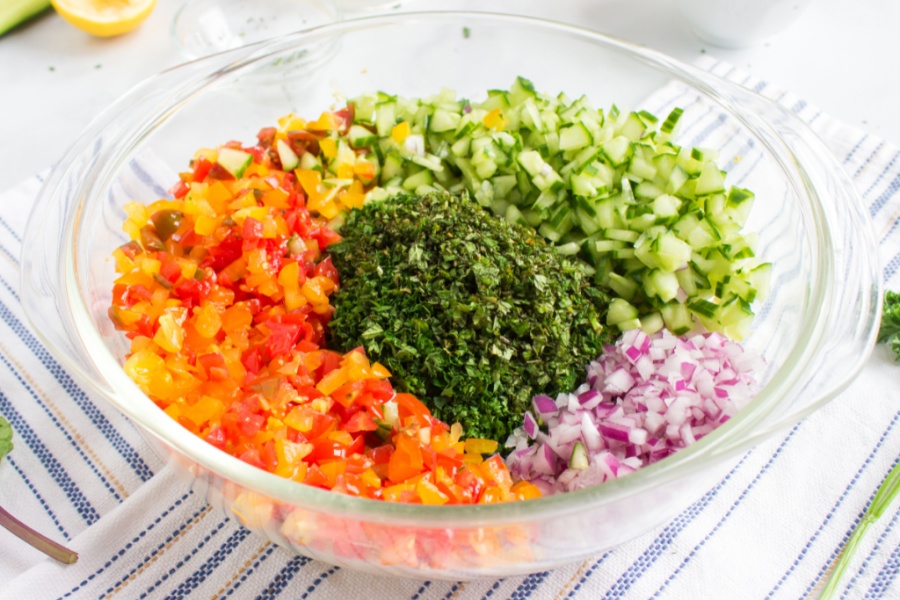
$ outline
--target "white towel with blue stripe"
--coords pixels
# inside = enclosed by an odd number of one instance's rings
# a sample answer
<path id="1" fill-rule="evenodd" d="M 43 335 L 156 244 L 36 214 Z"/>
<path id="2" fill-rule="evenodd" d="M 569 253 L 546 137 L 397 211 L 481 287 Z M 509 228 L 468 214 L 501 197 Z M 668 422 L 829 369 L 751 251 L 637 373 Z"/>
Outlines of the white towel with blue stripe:
<path id="1" fill-rule="evenodd" d="M 0 412 L 15 430 L 15 450 L 0 463 L 0 506 L 79 553 L 79 562 L 66 566 L 45 557 L 0 528 L 0 600 L 23 600 L 53 598 L 349 598 L 431 600 L 604 598 L 749 599 L 814 597 L 878 487 L 900 456 L 900 369 L 886 348 L 877 348 L 856 382 L 834 401 L 781 436 L 751 450 L 728 475 L 672 521 L 612 551 L 554 571 L 498 580 L 461 583 L 398 580 L 354 572 L 291 554 L 267 542 L 220 515 L 171 472 L 126 419 L 79 388 L 29 331 L 20 306 L 18 275 L 21 238 L 28 209 L 41 184 L 39 176 L 0 196 Z M 900 290 L 900 148 L 839 123 L 803 101 L 732 66 L 706 57 L 700 66 L 779 101 L 796 112 L 824 139 L 859 188 L 874 221 L 887 288 Z M 896 504 L 866 535 L 838 591 L 841 598 L 899 598 L 900 590 L 900 513 Z M 677 88 L 667 87 L 648 100 L 647 107 L 662 112 L 676 100 Z M 698 128 L 713 136 L 715 127 Z"/>

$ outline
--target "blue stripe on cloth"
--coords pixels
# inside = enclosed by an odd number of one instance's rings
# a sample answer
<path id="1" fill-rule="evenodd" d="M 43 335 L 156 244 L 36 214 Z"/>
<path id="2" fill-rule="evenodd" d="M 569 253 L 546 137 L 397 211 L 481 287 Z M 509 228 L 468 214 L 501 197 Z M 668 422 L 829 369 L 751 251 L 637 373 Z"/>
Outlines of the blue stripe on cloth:
<path id="1" fill-rule="evenodd" d="M 571 600 L 586 582 L 611 554 L 611 552 L 608 552 L 603 555 L 589 568 L 575 585 L 569 592 L 566 598 Z"/>
<path id="2" fill-rule="evenodd" d="M 444 597 L 444 600 L 449 600 L 450 598 L 455 596 L 457 592 L 460 588 L 462 584 L 460 583 L 454 583 Z"/>
<path id="3" fill-rule="evenodd" d="M 818 528 L 809 539 L 792 564 L 772 589 L 766 597 L 772 597 L 780 588 L 803 560 L 818 538 L 830 522 L 837 510 L 843 503 L 862 475 L 883 446 L 887 437 L 900 419 L 900 411 L 897 411 L 878 441 L 865 460 L 854 475 L 832 507 L 828 512 Z"/>
<path id="4" fill-rule="evenodd" d="M 855 180 L 860 176 L 885 145 L 885 144 L 882 140 L 858 166 L 852 177 Z M 871 187 L 861 194 L 864 196 L 871 191 Z M 857 145 L 861 144 L 862 140 L 857 144 Z M 877 184 L 878 179 L 876 179 Z"/>
<path id="5" fill-rule="evenodd" d="M 425 581 L 422 585 L 417 591 L 409 600 L 419 600 L 424 592 L 431 586 L 432 582 L 430 581 Z"/>
<path id="6" fill-rule="evenodd" d="M 900 152 L 895 151 L 891 159 L 886 164 L 882 162 L 882 170 L 875 178 L 869 186 L 862 192 L 862 197 L 869 197 L 882 181 L 886 175 L 894 171 L 894 168 L 900 155 Z M 859 168 L 854 175 L 854 179 L 861 175 L 876 156 L 878 156 L 882 149 L 886 147 L 886 143 L 882 141 L 871 154 L 867 159 Z"/>
<path id="7" fill-rule="evenodd" d="M 299 600 L 304 600 L 310 596 L 318 587 L 323 582 L 330 576 L 332 575 L 340 569 L 340 567 L 334 566 L 319 575 L 308 587 Z"/>
<path id="8" fill-rule="evenodd" d="M 19 266 L 19 259 L 17 254 L 6 248 L 5 244 L 0 244 L 0 252 L 8 258 L 14 266 Z"/>
<path id="9" fill-rule="evenodd" d="M 269 583 L 265 590 L 257 596 L 256 600 L 275 600 L 279 594 L 283 591 L 300 569 L 311 561 L 308 557 L 297 555 L 290 559 Z M 431 583 L 426 582 L 425 587 Z M 231 590 L 227 593 L 231 595 Z"/>
<path id="10" fill-rule="evenodd" d="M 741 467 L 747 459 L 754 452 L 750 451 L 741 458 L 737 465 L 718 483 L 701 498 L 672 520 L 649 545 L 644 551 L 606 592 L 605 598 L 613 598 L 621 592 L 617 589 L 622 585 L 626 586 L 621 590 L 622 594 L 655 562 L 672 543 L 681 531 L 686 527 L 703 511 Z M 579 582 L 579 586 L 587 581 L 594 569 L 592 567 Z M 606 559 L 605 554 L 598 563 Z"/>
<path id="11" fill-rule="evenodd" d="M 895 175 L 895 176 L 887 186 L 883 192 L 877 196 L 870 206 L 869 212 L 871 217 L 874 217 L 883 206 L 900 191 L 900 173 Z M 885 241 L 896 226 L 896 221 L 894 226 L 881 241 Z M 883 174 L 888 172 L 887 168 L 883 173 Z"/>
<path id="12" fill-rule="evenodd" d="M 900 253 L 895 255 L 885 264 L 883 272 L 883 279 L 886 283 L 891 279 L 900 267 Z"/>
<path id="13" fill-rule="evenodd" d="M 865 135 L 856 142 L 856 143 L 850 150 L 845 157 L 841 163 L 846 165 L 855 154 L 862 146 L 866 142 L 870 139 L 870 135 Z M 871 158 L 871 154 L 870 156 L 857 171 L 856 174 L 858 175 L 860 171 Z"/>
<path id="14" fill-rule="evenodd" d="M 696 502 L 669 523 L 657 537 L 606 592 L 604 599 L 619 597 L 626 592 L 637 579 L 664 554 L 665 550 L 672 544 L 677 536 L 692 522 L 699 516 L 730 480 L 752 453 L 752 451 L 744 455 L 735 467 L 714 487 L 705 493 L 701 499 Z"/>
<path id="15" fill-rule="evenodd" d="M 486 600 L 492 596 L 499 589 L 501 584 L 504 581 L 502 580 L 497 580 L 485 594 L 483 597 L 483 600 Z"/>
<path id="16" fill-rule="evenodd" d="M 4 302 L 0 301 L 0 317 L 57 381 L 76 404 L 125 460 L 143 482 L 153 477 L 153 472 L 135 449 L 109 421 L 47 350 L 17 318 Z M 0 282 L 11 294 L 16 295 L 5 279 L 0 278 Z"/>
<path id="17" fill-rule="evenodd" d="M 248 529 L 241 527 L 233 532 L 216 550 L 197 571 L 181 582 L 175 590 L 166 595 L 167 600 L 184 598 L 223 562 L 231 552 L 241 544 L 251 533 Z M 221 530 L 231 521 L 222 520 L 184 557 L 175 562 L 173 566 L 139 596 L 141 600 L 153 596 L 154 591 L 194 557 Z"/>
<path id="18" fill-rule="evenodd" d="M 7 230 L 14 239 L 21 244 L 22 240 L 20 234 L 16 231 L 8 224 L 6 220 L 0 217 L 0 226 Z"/>
<path id="19" fill-rule="evenodd" d="M 10 423 L 18 438 L 22 440 L 38 460 L 87 525 L 91 525 L 99 519 L 100 515 L 53 453 L 48 448 L 4 393 L 0 390 L 0 411 Z"/>
<path id="20" fill-rule="evenodd" d="M 13 457 L 9 456 L 4 459 L 19 476 L 26 486 L 32 493 L 44 511 L 54 524 L 56 528 L 66 540 L 71 539 L 68 531 L 64 528 L 56 514 L 31 481 L 27 476 L 22 468 L 20 468 Z"/>
<path id="21" fill-rule="evenodd" d="M 0 354 L 0 361 L 8 368 L 10 372 L 27 391 L 34 401 L 51 420 L 56 427 L 63 435 L 69 443 L 69 444 L 82 459 L 89 468 L 97 477 L 103 485 L 118 502 L 124 500 L 114 488 L 107 478 L 103 476 L 95 464 L 85 453 L 81 444 L 77 442 L 72 436 L 68 428 L 64 426 L 41 398 L 25 380 L 18 371 L 1 352 Z"/>
<path id="22" fill-rule="evenodd" d="M 166 189 L 161 186 L 153 177 L 153 176 L 146 172 L 137 160 L 134 159 L 130 161 L 129 166 L 140 182 L 152 190 L 153 193 L 161 197 L 171 198 Z"/>
<path id="23" fill-rule="evenodd" d="M 844 592 L 841 597 L 846 599 L 850 592 L 857 582 L 859 578 L 866 570 L 872 559 L 882 554 L 881 547 L 885 540 L 893 530 L 900 518 L 900 511 L 893 514 L 894 515 L 883 532 L 878 538 L 871 551 L 862 562 L 858 570 L 848 582 Z M 899 459 L 894 461 L 892 468 L 897 464 Z"/>
<path id="24" fill-rule="evenodd" d="M 892 583 L 900 569 L 900 545 L 897 545 L 877 575 L 864 596 L 865 600 L 879 600 L 885 597 L 885 593 Z"/>
<path id="25" fill-rule="evenodd" d="M 790 442 L 798 430 L 803 426 L 802 422 L 793 427 L 790 432 L 782 441 L 774 453 L 746 487 L 714 527 L 691 551 L 682 562 L 669 576 L 652 596 L 657 599 L 668 586 L 706 543 L 713 537 L 732 514 L 742 503 L 749 493 L 764 476 Z"/>
<path id="26" fill-rule="evenodd" d="M 99 568 L 85 578 L 60 598 L 67 598 L 82 588 L 115 564 L 120 559 L 136 544 L 161 523 L 193 493 L 189 491 L 180 497 L 157 516 L 156 519 L 132 537 L 132 539 L 117 551 Z M 172 532 L 173 537 L 185 526 L 183 524 L 182 527 Z M 193 518 L 197 518 L 203 509 L 196 511 Z M 157 551 L 163 548 L 164 544 L 160 544 L 157 548 Z M 146 558 L 143 564 L 146 563 Z"/>
<path id="27" fill-rule="evenodd" d="M 264 552 L 247 568 L 241 573 L 240 577 L 229 586 L 223 597 L 227 597 L 233 594 L 253 575 L 262 563 L 269 559 L 278 547 L 274 544 L 268 543 Z"/>
<path id="28" fill-rule="evenodd" d="M 540 585 L 550 573 L 548 570 L 543 572 L 530 574 L 525 578 L 509 597 L 508 600 L 524 600 L 531 597 L 532 593 L 536 591 Z"/>

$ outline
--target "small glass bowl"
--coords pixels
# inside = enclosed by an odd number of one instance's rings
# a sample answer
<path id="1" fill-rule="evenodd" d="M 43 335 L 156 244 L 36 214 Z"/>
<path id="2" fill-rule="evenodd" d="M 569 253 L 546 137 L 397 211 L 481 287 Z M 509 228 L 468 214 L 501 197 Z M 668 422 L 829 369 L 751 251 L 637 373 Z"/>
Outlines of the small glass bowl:
<path id="1" fill-rule="evenodd" d="M 872 349 L 880 310 L 880 280 L 876 246 L 867 215 L 855 189 L 822 142 L 789 111 L 745 89 L 644 48 L 577 27 L 509 15 L 434 12 L 383 16 L 339 22 L 201 59 L 163 73 L 135 88 L 92 123 L 53 170 L 39 197 L 26 230 L 22 263 L 23 308 L 43 342 L 80 381 L 126 415 L 191 477 L 198 493 L 260 535 L 303 555 L 378 574 L 455 580 L 536 572 L 592 556 L 642 534 L 683 510 L 723 477 L 745 451 L 827 403 L 854 378 Z M 361 92 L 377 90 L 412 97 L 429 96 L 448 86 L 462 97 L 482 98 L 488 89 L 508 87 L 518 75 L 530 78 L 538 89 L 575 98 L 585 93 L 595 107 L 647 108 L 662 115 L 677 103 L 683 107 L 685 125 L 711 118 L 718 133 L 715 143 L 732 181 L 757 193 L 748 229 L 759 233 L 761 259 L 772 262 L 772 295 L 757 307 L 753 330 L 746 343 L 767 359 L 760 393 L 743 411 L 694 445 L 626 477 L 583 490 L 518 503 L 476 506 L 421 506 L 365 500 L 298 484 L 258 469 L 224 453 L 174 423 L 121 370 L 129 344 L 107 318 L 114 272 L 109 255 L 123 241 L 124 202 L 136 199 L 148 203 L 165 194 L 196 149 L 233 140 L 253 140 L 258 130 L 290 111 L 311 117 Z M 283 59 L 324 46 L 332 51 L 282 70 Z M 703 131 L 684 126 L 677 141 L 690 147 Z M 666 89 L 664 105 L 647 102 Z"/>
<path id="2" fill-rule="evenodd" d="M 283 35 L 340 20 L 341 13 L 336 3 L 328 0 L 187 0 L 175 15 L 171 29 L 171 35 L 176 47 L 183 56 L 190 60 L 270 39 Z"/>

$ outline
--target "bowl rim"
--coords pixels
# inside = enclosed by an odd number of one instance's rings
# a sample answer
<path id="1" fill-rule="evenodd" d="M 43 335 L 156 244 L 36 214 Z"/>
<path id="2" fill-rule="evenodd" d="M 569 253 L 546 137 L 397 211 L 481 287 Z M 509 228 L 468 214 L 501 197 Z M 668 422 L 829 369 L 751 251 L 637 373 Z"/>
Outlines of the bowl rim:
<path id="1" fill-rule="evenodd" d="M 587 488 L 528 501 L 490 505 L 442 506 L 413 505 L 354 497 L 299 484 L 246 464 L 211 445 L 182 427 L 172 427 L 172 422 L 126 375 L 120 364 L 102 341 L 80 288 L 76 252 L 64 252 L 65 285 L 73 301 L 68 307 L 76 330 L 103 380 L 100 391 L 113 405 L 151 435 L 206 470 L 272 499 L 334 515 L 347 515 L 365 521 L 413 521 L 444 526 L 459 524 L 518 522 L 536 517 L 548 518 L 595 508 L 670 482 L 705 467 L 703 456 L 732 457 L 756 442 L 752 433 L 774 415 L 783 396 L 792 390 L 788 375 L 809 364 L 817 340 L 824 336 L 827 319 L 811 318 L 803 325 L 795 345 L 796 350 L 748 406 L 738 415 L 693 445 L 625 477 Z M 322 25 L 197 60 L 164 72 L 171 74 L 187 67 L 228 64 L 211 75 L 194 75 L 180 91 L 182 95 L 199 92 L 217 83 L 217 77 L 236 77 L 274 54 L 306 41 L 373 28 L 427 22 L 444 25 L 451 21 L 520 27 L 577 37 L 648 64 L 701 92 L 730 113 L 757 138 L 784 171 L 789 163 L 802 171 L 789 177 L 798 196 L 810 195 L 813 220 L 819 230 L 811 250 L 815 270 L 806 303 L 813 318 L 825 313 L 826 288 L 831 281 L 829 247 L 831 238 L 827 220 L 822 216 L 819 195 L 805 187 L 801 165 L 794 164 L 791 149 L 772 143 L 765 121 L 733 104 L 716 90 L 716 86 L 753 96 L 773 106 L 778 105 L 754 93 L 653 50 L 605 34 L 577 26 L 544 19 L 499 13 L 456 11 L 429 11 L 370 16 Z M 140 85 L 107 109 L 86 131 L 66 158 L 77 154 L 78 144 L 86 145 L 96 131 L 141 92 Z M 120 165 L 108 162 L 82 177 L 80 203 L 94 187 L 103 190 Z M 141 120 L 148 129 L 161 121 L 172 107 L 161 107 Z M 72 223 L 61 250 L 74 247 L 78 224 Z M 147 411 L 135 409 L 134 397 L 141 398 L 155 410 Z M 838 393 L 842 385 L 823 396 L 823 403 Z M 129 138 L 139 139 L 147 130 L 132 133 Z M 156 76 L 143 85 L 152 85 Z M 854 372 L 861 368 L 865 355 Z"/>

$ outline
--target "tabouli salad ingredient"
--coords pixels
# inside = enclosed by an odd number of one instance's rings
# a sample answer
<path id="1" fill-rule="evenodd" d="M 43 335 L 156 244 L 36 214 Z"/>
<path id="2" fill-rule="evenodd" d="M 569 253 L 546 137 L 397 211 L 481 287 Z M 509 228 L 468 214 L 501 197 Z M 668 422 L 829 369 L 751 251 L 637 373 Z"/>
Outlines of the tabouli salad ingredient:
<path id="1" fill-rule="evenodd" d="M 395 393 L 388 379 L 390 372 L 355 347 L 342 354 L 324 348 L 325 328 L 334 311 L 329 299 L 339 285 L 339 275 L 324 251 L 340 238 L 319 216 L 311 216 L 300 177 L 272 163 L 270 150 L 278 140 L 263 133 L 257 146 L 243 147 L 237 143 L 196 152 L 191 171 L 183 173 L 171 200 L 127 204 L 124 228 L 132 240 L 113 252 L 118 276 L 114 283 L 110 318 L 132 341 L 124 370 L 169 416 L 204 440 L 251 465 L 306 484 L 366 498 L 428 504 L 489 503 L 536 497 L 540 493 L 529 483 L 514 484 L 503 461 L 495 454 L 497 442 L 462 438 L 462 427 L 439 422 L 413 395 Z"/>
<path id="2" fill-rule="evenodd" d="M 556 399 L 543 395 L 534 397 L 533 410 L 525 413 L 524 421 L 506 443 L 514 448 L 507 460 L 513 476 L 536 484 L 546 493 L 575 490 L 617 478 L 660 460 L 702 438 L 742 409 L 759 392 L 755 377 L 763 364 L 760 357 L 716 333 L 699 334 L 686 338 L 677 337 L 665 330 L 649 336 L 639 329 L 631 329 L 587 367 L 587 382 L 570 394 L 560 394 Z"/>
<path id="3" fill-rule="evenodd" d="M 65 564 L 71 564 L 77 561 L 78 554 L 64 547 L 29 527 L 16 518 L 0 505 L 0 527 L 2 527 L 33 547 L 54 559 Z M 0 416 L 0 461 L 13 449 L 13 433 L 11 425 L 4 417 Z"/>
<path id="4" fill-rule="evenodd" d="M 422 196 L 402 195 L 367 204 L 360 210 L 351 211 L 341 229 L 343 240 L 327 248 L 341 276 L 341 288 L 333 297 L 336 312 L 327 329 L 330 346 L 340 348 L 362 345 L 369 356 L 385 365 L 392 373 L 395 386 L 422 399 L 441 420 L 461 423 L 468 436 L 504 441 L 538 392 L 553 394 L 573 389 L 585 364 L 599 355 L 610 337 L 603 326 L 608 298 L 591 284 L 581 265 L 558 253 L 530 228 L 506 222 L 482 208 L 465 193 L 459 196 L 436 192 Z"/>
<path id="5" fill-rule="evenodd" d="M 885 343 L 889 345 L 894 354 L 896 360 L 900 361 L 900 293 L 889 290 L 884 292 L 882 318 L 877 339 L 878 343 Z"/>

